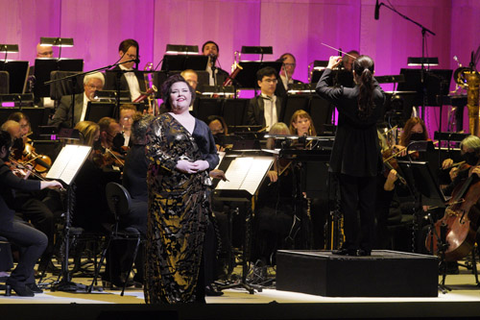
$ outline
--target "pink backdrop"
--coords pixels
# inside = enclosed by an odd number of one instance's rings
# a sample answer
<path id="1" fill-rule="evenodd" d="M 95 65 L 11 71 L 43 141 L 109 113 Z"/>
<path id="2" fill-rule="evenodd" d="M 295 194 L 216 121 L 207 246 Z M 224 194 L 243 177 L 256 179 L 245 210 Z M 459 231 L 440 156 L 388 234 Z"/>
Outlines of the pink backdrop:
<path id="1" fill-rule="evenodd" d="M 150 61 L 157 63 L 162 57 L 167 44 L 195 44 L 200 46 L 207 40 L 215 40 L 220 46 L 219 63 L 228 72 L 233 61 L 233 53 L 244 45 L 274 46 L 273 56 L 266 56 L 264 60 L 274 60 L 285 52 L 292 52 L 297 58 L 296 78 L 306 82 L 308 78 L 308 64 L 315 60 L 325 60 L 336 52 L 321 45 L 323 42 L 346 51 L 356 49 L 375 58 L 377 75 L 399 74 L 400 68 L 407 68 L 407 57 L 412 56 L 421 56 L 421 29 L 383 6 L 380 11 L 380 20 L 374 20 L 375 0 L 203 0 L 66 0 L 0 0 L 0 8 L 3 18 L 0 43 L 19 43 L 20 53 L 8 55 L 13 59 L 34 61 L 36 45 L 41 37 L 74 37 L 75 47 L 62 49 L 62 57 L 81 58 L 85 59 L 85 71 L 114 63 L 118 57 L 118 45 L 123 39 L 134 38 L 140 43 L 141 69 Z M 471 51 L 480 46 L 480 0 L 389 0 L 397 10 L 435 32 L 436 36 L 427 36 L 428 56 L 437 56 L 441 62 L 439 68 L 455 69 L 457 65 L 452 58 L 456 54 L 463 64 L 468 64 Z M 438 127 L 438 115 L 436 109 L 428 108 L 426 118 L 431 130 Z M 258 57 L 242 55 L 242 59 L 254 59 Z M 385 84 L 384 89 L 389 90 L 393 87 Z"/>

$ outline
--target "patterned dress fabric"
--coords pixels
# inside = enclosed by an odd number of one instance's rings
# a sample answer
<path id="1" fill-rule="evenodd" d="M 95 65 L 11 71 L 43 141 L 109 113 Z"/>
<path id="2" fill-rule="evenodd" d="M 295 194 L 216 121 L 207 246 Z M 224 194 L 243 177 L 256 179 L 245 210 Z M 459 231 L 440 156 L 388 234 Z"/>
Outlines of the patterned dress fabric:
<path id="1" fill-rule="evenodd" d="M 146 148 L 146 152 L 149 163 L 147 181 L 149 192 L 149 200 L 146 253 L 145 294 L 145 300 L 147 304 L 165 303 L 169 304 L 197 302 L 205 298 L 196 296 L 196 286 L 200 270 L 207 215 L 210 209 L 208 197 L 210 179 L 208 175 L 208 170 L 193 174 L 185 174 L 175 169 L 177 162 L 182 159 L 191 161 L 202 160 L 208 160 L 211 169 L 215 167 L 218 162 L 213 136 L 204 122 L 197 119 L 193 134 L 189 133 L 172 115 L 165 113 L 154 120 L 147 135 L 149 141 Z"/>

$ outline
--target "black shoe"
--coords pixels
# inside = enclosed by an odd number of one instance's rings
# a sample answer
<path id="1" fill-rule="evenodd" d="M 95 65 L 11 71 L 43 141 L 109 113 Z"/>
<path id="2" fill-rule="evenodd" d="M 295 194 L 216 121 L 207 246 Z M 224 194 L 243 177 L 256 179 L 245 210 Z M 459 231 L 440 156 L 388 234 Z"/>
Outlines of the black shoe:
<path id="1" fill-rule="evenodd" d="M 355 256 L 357 255 L 357 251 L 353 249 L 349 249 L 343 248 L 338 250 L 332 251 L 332 254 L 339 255 L 344 255 Z"/>
<path id="2" fill-rule="evenodd" d="M 12 288 L 18 296 L 27 297 L 32 297 L 35 295 L 34 292 L 23 283 L 12 283 L 7 281 L 5 295 L 10 297 Z"/>
<path id="3" fill-rule="evenodd" d="M 222 296 L 224 293 L 222 291 L 218 290 L 215 288 L 211 286 L 207 285 L 205 288 L 205 295 L 208 296 Z"/>
<path id="4" fill-rule="evenodd" d="M 371 256 L 371 250 L 368 250 L 360 249 L 357 251 L 357 255 L 360 256 Z"/>
<path id="5" fill-rule="evenodd" d="M 43 293 L 43 290 L 38 287 L 36 283 L 32 283 L 30 284 L 26 284 L 27 287 L 34 293 L 39 293 L 39 294 Z"/>

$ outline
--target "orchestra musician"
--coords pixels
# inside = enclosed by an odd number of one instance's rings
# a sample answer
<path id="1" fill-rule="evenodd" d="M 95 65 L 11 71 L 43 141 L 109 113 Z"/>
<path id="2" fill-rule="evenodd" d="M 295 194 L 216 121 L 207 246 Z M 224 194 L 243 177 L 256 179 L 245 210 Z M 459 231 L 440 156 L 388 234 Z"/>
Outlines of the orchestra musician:
<path id="1" fill-rule="evenodd" d="M 256 78 L 257 76 L 257 83 L 261 91 L 260 95 L 251 99 L 247 109 L 247 125 L 260 125 L 266 128 L 267 132 L 282 116 L 283 109 L 283 100 L 281 97 L 274 95 L 278 80 L 278 75 L 275 69 L 271 67 L 266 67 L 257 71 Z"/>
<path id="2" fill-rule="evenodd" d="M 210 213 L 208 172 L 216 167 L 219 160 L 213 137 L 207 125 L 190 114 L 188 109 L 195 96 L 195 90 L 179 75 L 173 75 L 162 85 L 162 92 L 168 112 L 161 115 L 152 122 L 147 133 L 147 143 L 146 150 L 149 166 L 147 177 L 147 184 L 149 192 L 149 201 L 146 250 L 145 299 L 147 304 L 168 303 L 166 304 L 205 302 L 204 294 L 203 247 L 207 219 Z"/>
<path id="3" fill-rule="evenodd" d="M 314 126 L 313 121 L 309 113 L 299 108 L 292 116 L 290 122 L 289 128 L 292 133 L 299 136 L 305 136 L 303 135 L 312 136 L 316 136 L 317 134 Z"/>
<path id="4" fill-rule="evenodd" d="M 216 65 L 218 60 L 219 54 L 219 48 L 218 44 L 213 41 L 206 41 L 202 46 L 202 54 L 209 57 L 206 70 L 209 74 L 209 85 L 214 86 L 223 84 L 229 75 L 227 72 Z"/>
<path id="5" fill-rule="evenodd" d="M 86 75 L 83 80 L 84 88 L 84 92 L 80 94 L 76 94 L 74 97 L 74 126 L 79 122 L 85 120 L 87 106 L 90 101 L 94 101 L 94 97 L 95 91 L 103 90 L 105 83 L 105 76 L 100 72 L 95 72 Z M 72 128 L 72 95 L 66 95 L 61 98 L 59 105 L 54 115 L 48 124 L 54 126 L 62 128 Z"/>
<path id="6" fill-rule="evenodd" d="M 43 46 L 38 43 L 36 47 L 36 57 L 39 58 L 53 58 L 53 47 L 51 46 Z"/>
<path id="7" fill-rule="evenodd" d="M 131 137 L 131 129 L 133 121 L 133 116 L 137 113 L 137 109 L 135 105 L 131 104 L 124 104 L 120 106 L 119 117 L 119 123 L 122 129 L 122 134 L 124 138 L 124 146 L 127 147 L 130 145 Z"/>
<path id="8" fill-rule="evenodd" d="M 359 52 L 356 50 L 352 50 L 346 53 L 342 58 L 342 63 L 345 70 L 352 72 L 353 65 L 353 61 L 360 56 Z"/>
<path id="9" fill-rule="evenodd" d="M 121 76 L 108 74 L 107 82 L 105 86 L 106 90 L 127 90 L 130 92 L 131 100 L 133 101 L 143 94 L 141 93 L 146 91 L 146 85 L 143 73 L 135 70 L 138 68 L 139 58 L 140 56 L 139 45 L 137 41 L 133 39 L 126 39 L 121 42 L 118 49 L 118 52 L 120 59 L 118 63 L 122 63 L 111 70 L 116 71 L 125 71 Z"/>
<path id="10" fill-rule="evenodd" d="M 429 140 L 427 131 L 426 126 L 424 122 L 421 118 L 417 117 L 412 117 L 406 122 L 400 137 L 400 143 L 394 146 L 395 149 L 397 149 L 401 156 L 406 156 L 406 150 L 410 143 L 414 141 L 427 141 Z"/>
<path id="11" fill-rule="evenodd" d="M 62 211 L 62 206 L 59 193 L 55 191 L 44 190 L 42 191 L 30 192 L 18 191 L 16 194 L 16 206 L 18 210 L 16 214 L 17 217 L 26 221 L 30 221 L 34 227 L 46 234 L 48 238 L 48 245 L 40 261 L 39 270 L 45 270 L 48 266 L 49 270 L 53 272 L 54 268 L 50 261 L 54 246 L 55 225 L 54 223 L 55 217 L 54 212 L 58 212 Z M 34 171 L 35 165 L 35 161 L 29 162 L 36 157 L 32 154 L 35 151 L 28 136 L 31 128 L 28 117 L 23 112 L 15 112 L 9 116 L 9 119 L 18 122 L 20 126 L 21 139 L 23 140 L 23 148 L 21 152 L 13 153 L 12 157 L 17 161 L 27 166 Z M 35 175 L 30 175 L 27 177 L 31 178 Z M 36 177 L 42 177 L 38 173 Z M 30 147 L 29 151 L 26 147 Z"/>
<path id="12" fill-rule="evenodd" d="M 285 90 L 286 91 L 288 91 L 289 87 L 289 85 L 294 84 L 299 84 L 304 83 L 298 80 L 292 78 L 295 71 L 296 65 L 296 60 L 292 53 L 283 53 L 277 61 L 282 62 L 283 64 L 280 71 L 280 79 L 282 83 Z"/>
<path id="13" fill-rule="evenodd" d="M 356 84 L 355 88 L 333 87 L 332 69 L 337 67 L 342 59 L 337 56 L 332 56 L 317 85 L 316 91 L 320 96 L 333 103 L 339 112 L 338 125 L 330 161 L 330 171 L 336 174 L 339 182 L 341 198 L 341 209 L 344 216 L 345 241 L 343 247 L 335 253 L 345 255 L 357 255 L 366 256 L 370 255 L 374 242 L 376 177 L 383 167 L 377 135 L 376 124 L 381 115 L 385 100 L 385 94 L 373 76 L 374 70 L 374 62 L 369 56 L 361 56 L 353 62 L 353 75 Z M 357 209 L 360 213 L 361 237 L 358 237 L 357 222 Z"/>
<path id="14" fill-rule="evenodd" d="M 212 115 L 207 118 L 207 123 L 210 129 L 215 140 L 215 143 L 218 151 L 225 151 L 225 136 L 228 135 L 228 127 L 223 117 L 216 115 Z"/>
<path id="15" fill-rule="evenodd" d="M 33 191 L 48 188 L 62 188 L 62 183 L 55 181 L 44 181 L 24 180 L 14 175 L 9 167 L 5 163 L 9 158 L 12 145 L 12 138 L 8 132 L 0 131 L 0 207 L 1 211 L 0 218 L 0 235 L 6 238 L 11 242 L 20 248 L 20 259 L 16 267 L 11 274 L 7 281 L 7 290 L 12 289 L 20 296 L 33 296 L 37 293 L 44 292 L 35 284 L 34 273 L 34 267 L 38 259 L 42 254 L 47 246 L 48 242 L 47 236 L 39 230 L 31 227 L 27 224 L 14 218 L 16 209 L 14 204 L 15 200 L 14 190 Z"/>

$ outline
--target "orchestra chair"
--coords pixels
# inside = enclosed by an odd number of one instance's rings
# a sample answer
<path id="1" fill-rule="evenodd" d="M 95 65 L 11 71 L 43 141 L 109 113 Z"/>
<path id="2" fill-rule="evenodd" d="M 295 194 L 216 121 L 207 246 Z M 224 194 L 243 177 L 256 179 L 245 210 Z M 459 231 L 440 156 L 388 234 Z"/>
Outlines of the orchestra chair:
<path id="1" fill-rule="evenodd" d="M 9 271 L 12 267 L 13 269 L 13 261 L 12 257 L 11 246 L 7 239 L 3 237 L 0 236 L 0 272 L 2 272 Z M 9 277 L 1 277 L 0 275 L 0 290 L 5 290 L 6 288 L 5 283 L 8 278 Z"/>
<path id="2" fill-rule="evenodd" d="M 132 227 L 120 228 L 121 217 L 129 214 L 132 201 L 131 197 L 127 189 L 120 184 L 115 182 L 109 182 L 106 186 L 106 195 L 109 209 L 114 218 L 114 223 L 108 227 L 109 231 L 109 234 L 105 243 L 98 266 L 97 266 L 94 278 L 89 288 L 88 292 L 91 292 L 93 286 L 96 282 L 99 275 L 99 272 L 106 257 L 107 252 L 112 242 L 119 240 L 131 240 L 136 242 L 136 244 L 131 263 L 127 275 L 128 276 L 131 272 L 138 253 L 141 241 L 141 233 L 136 228 Z M 121 294 L 123 296 L 128 280 L 126 278 Z M 110 268 L 111 273 L 112 268 Z"/>

